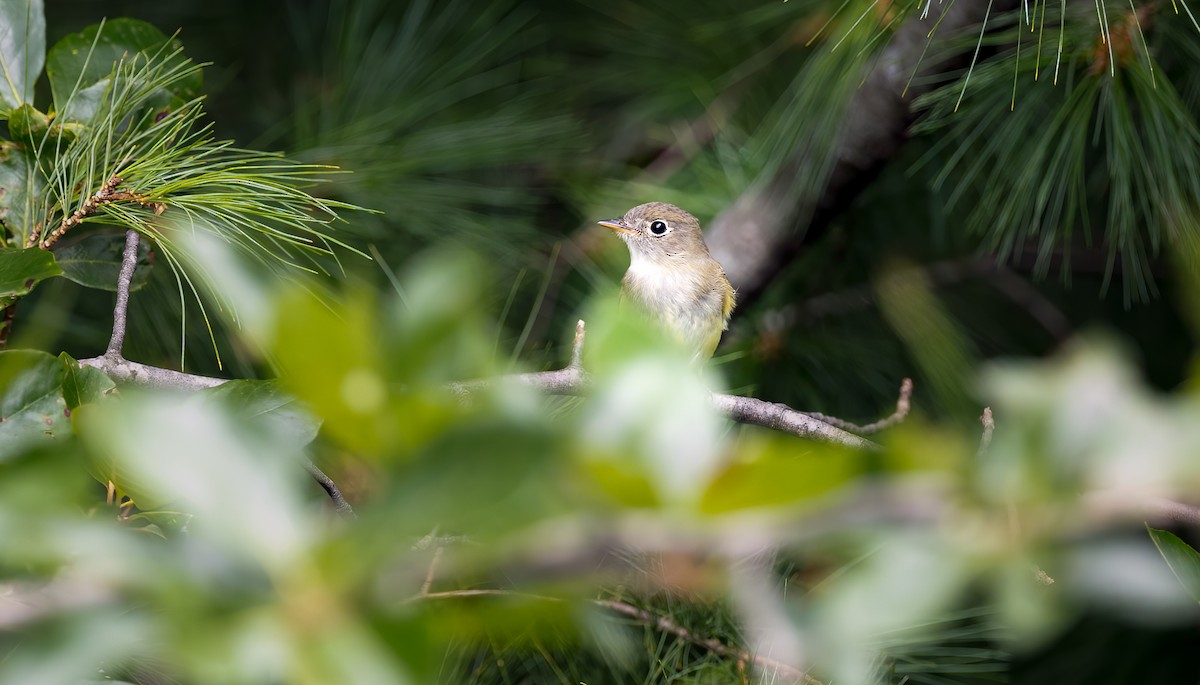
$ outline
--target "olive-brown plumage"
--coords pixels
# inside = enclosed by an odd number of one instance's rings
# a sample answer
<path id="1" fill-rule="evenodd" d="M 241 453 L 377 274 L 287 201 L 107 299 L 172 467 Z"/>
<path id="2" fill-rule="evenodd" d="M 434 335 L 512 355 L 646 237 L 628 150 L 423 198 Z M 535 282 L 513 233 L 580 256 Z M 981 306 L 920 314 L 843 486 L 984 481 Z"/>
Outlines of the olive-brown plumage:
<path id="1" fill-rule="evenodd" d="M 624 291 L 700 357 L 706 359 L 711 357 L 727 324 L 735 303 L 734 291 L 719 263 L 712 258 L 703 239 L 699 221 L 683 209 L 667 203 L 652 202 L 632 208 L 620 220 L 602 221 L 598 223 L 617 232 L 629 249 L 631 261 L 623 280 Z"/>

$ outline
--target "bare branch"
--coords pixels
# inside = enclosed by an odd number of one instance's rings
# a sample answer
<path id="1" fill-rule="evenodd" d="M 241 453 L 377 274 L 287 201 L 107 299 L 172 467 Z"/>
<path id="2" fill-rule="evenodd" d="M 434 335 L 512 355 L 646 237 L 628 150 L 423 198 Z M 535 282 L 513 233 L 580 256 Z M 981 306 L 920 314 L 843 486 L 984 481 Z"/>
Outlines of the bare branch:
<path id="1" fill-rule="evenodd" d="M 878 449 L 878 445 L 835 426 L 824 420 L 780 404 L 767 402 L 759 399 L 725 394 L 713 394 L 712 399 L 716 409 L 736 422 L 762 426 L 801 437 L 820 440 L 861 449 Z M 526 373 L 501 378 L 483 379 L 452 384 L 449 389 L 460 395 L 465 395 L 493 383 L 508 380 L 526 384 L 550 394 L 579 395 L 587 390 L 592 380 L 582 365 L 582 356 L 586 333 L 584 320 L 579 320 L 576 327 L 570 363 L 564 368 L 551 371 Z M 907 405 L 907 400 L 902 394 L 901 403 Z M 894 416 L 884 420 L 893 421 Z"/>
<path id="2" fill-rule="evenodd" d="M 904 378 L 900 388 L 896 408 L 892 414 L 878 421 L 861 426 L 842 419 L 814 412 L 807 412 L 811 417 L 847 431 L 861 435 L 868 435 L 884 430 L 900 423 L 906 418 L 911 408 L 911 397 L 913 389 L 913 384 L 911 378 Z"/>
<path id="3" fill-rule="evenodd" d="M 336 511 L 340 514 L 349 518 L 357 518 L 351 506 L 342 494 L 333 480 L 314 464 L 310 460 L 306 464 L 306 469 L 314 479 L 325 491 L 334 504 Z"/>
<path id="4" fill-rule="evenodd" d="M 134 230 L 127 230 L 126 235 L 126 241 L 120 271 L 118 276 L 116 302 L 114 309 L 112 334 L 105 354 L 109 357 L 121 357 L 126 331 L 127 319 L 131 282 L 136 266 L 139 248 L 139 233 Z"/>
<path id="5" fill-rule="evenodd" d="M 228 381 L 227 379 L 191 374 L 129 361 L 119 357 L 114 358 L 108 355 L 80 360 L 80 365 L 99 369 L 115 381 L 152 388 L 187 391 L 194 391 L 218 386 Z"/>
<path id="6" fill-rule="evenodd" d="M 760 399 L 724 394 L 714 394 L 712 398 L 717 409 L 736 422 L 761 426 L 800 437 L 818 440 L 860 449 L 879 450 L 879 445 L 805 413 L 793 409 L 784 404 L 768 402 Z"/>

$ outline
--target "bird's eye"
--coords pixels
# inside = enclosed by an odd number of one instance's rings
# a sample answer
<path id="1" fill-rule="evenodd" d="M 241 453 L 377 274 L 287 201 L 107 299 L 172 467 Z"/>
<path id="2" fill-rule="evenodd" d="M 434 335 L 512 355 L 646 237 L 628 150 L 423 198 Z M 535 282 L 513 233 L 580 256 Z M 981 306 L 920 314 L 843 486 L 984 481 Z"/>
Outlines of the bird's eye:
<path id="1" fill-rule="evenodd" d="M 664 235 L 669 229 L 669 228 L 666 222 L 661 220 L 655 220 L 650 225 L 649 229 L 652 234 L 658 236 Z"/>

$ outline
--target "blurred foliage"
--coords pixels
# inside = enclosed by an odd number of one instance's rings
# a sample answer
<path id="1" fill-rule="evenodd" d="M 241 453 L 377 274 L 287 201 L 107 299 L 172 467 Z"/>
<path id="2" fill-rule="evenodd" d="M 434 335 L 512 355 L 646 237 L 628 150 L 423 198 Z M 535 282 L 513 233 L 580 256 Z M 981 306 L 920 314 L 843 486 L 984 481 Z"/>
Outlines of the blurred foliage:
<path id="1" fill-rule="evenodd" d="M 1185 499 L 1197 486 L 1194 382 L 1196 118 L 1200 112 L 1199 37 L 1187 7 L 1033 4 L 995 13 L 938 49 L 965 57 L 934 73 L 912 138 L 755 299 L 744 300 L 715 368 L 696 374 L 652 331 L 624 318 L 612 292 L 626 252 L 590 223 L 649 199 L 677 202 L 707 221 L 795 154 L 807 160 L 790 181 L 799 206 L 820 203 L 851 98 L 898 27 L 939 5 L 868 2 L 547 2 L 153 2 L 129 0 L 95 3 L 0 0 L 7 142 L 0 146 L 0 205 L 9 247 L 0 251 L 0 304 L 17 300 L 10 349 L 0 356 L 0 683 L 138 682 L 641 683 L 789 682 L 790 675 L 729 654 L 787 658 L 796 643 L 822 683 L 1185 682 L 1200 677 L 1181 643 L 1197 623 L 1194 530 L 1144 531 L 1135 510 L 1094 525 L 1098 506 L 1149 497 Z M 730 424 L 711 413 L 707 393 L 721 387 L 855 420 L 877 418 L 904 375 L 916 378 L 916 411 L 869 455 Z M 187 397 L 121 388 L 75 361 L 105 349 L 122 232 L 143 231 L 126 355 L 138 361 L 248 378 Z M 587 318 L 586 364 L 596 380 L 590 398 L 552 398 L 500 381 L 461 397 L 447 383 L 562 365 L 576 318 Z M 20 249 L 35 226 L 57 226 L 119 172 L 143 201 L 106 206 L 47 250 Z M 310 458 L 331 474 L 356 507 L 356 520 L 337 519 L 303 469 Z M 986 451 L 975 418 L 989 404 L 998 426 Z M 655 620 L 609 611 L 596 600 L 623 602 Z"/>

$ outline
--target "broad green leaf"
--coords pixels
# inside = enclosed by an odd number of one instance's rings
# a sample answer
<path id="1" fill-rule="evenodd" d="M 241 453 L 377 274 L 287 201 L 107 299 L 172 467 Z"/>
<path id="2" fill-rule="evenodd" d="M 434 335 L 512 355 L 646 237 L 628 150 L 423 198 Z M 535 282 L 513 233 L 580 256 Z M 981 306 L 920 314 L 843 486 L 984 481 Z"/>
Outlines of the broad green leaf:
<path id="1" fill-rule="evenodd" d="M 1195 601 L 1200 602 L 1200 553 L 1173 534 L 1167 531 L 1147 527 L 1147 530 L 1160 553 L 1176 577 L 1187 592 Z"/>
<path id="2" fill-rule="evenodd" d="M 65 353 L 60 353 L 59 360 L 65 365 L 65 371 L 63 379 L 63 395 L 68 407 L 73 410 L 84 404 L 96 402 L 115 391 L 115 383 L 103 372 L 98 369 L 81 365 Z"/>
<path id="3" fill-rule="evenodd" d="M 18 450 L 33 441 L 60 438 L 71 433 L 70 411 L 64 398 L 62 389 L 65 367 L 59 359 L 43 352 L 28 350 L 0 351 L 0 462 L 17 454 Z"/>
<path id="4" fill-rule="evenodd" d="M 94 113 L 102 97 L 115 64 L 121 60 L 140 53 L 151 55 L 162 49 L 174 50 L 179 47 L 178 41 L 173 41 L 151 24 L 136 19 L 116 19 L 87 27 L 83 31 L 66 36 L 51 48 L 46 59 L 46 68 L 51 88 L 58 120 L 87 122 Z M 197 71 L 194 76 L 180 82 L 170 95 L 189 100 L 198 95 L 202 84 L 200 75 Z"/>
<path id="5" fill-rule="evenodd" d="M 29 293 L 39 281 L 62 274 L 62 270 L 55 262 L 54 255 L 48 251 L 36 248 L 29 249 L 0 249 L 0 303 L 8 298 L 18 297 Z"/>
<path id="6" fill-rule="evenodd" d="M 771 435 L 745 437 L 739 451 L 739 459 L 731 463 L 709 484 L 701 503 L 701 510 L 712 513 L 721 513 L 750 508 L 788 505 L 818 498 L 850 484 L 867 472 L 866 455 L 851 450 L 810 443 L 786 436 Z"/>
<path id="7" fill-rule="evenodd" d="M 125 238 L 123 233 L 102 232 L 89 234 L 76 241 L 69 242 L 70 238 L 56 245 L 55 256 L 64 276 L 68 279 L 86 287 L 110 291 L 115 291 L 124 251 Z M 148 240 L 142 240 L 139 244 L 139 259 L 131 283 L 131 290 L 138 290 L 149 280 L 151 263 L 149 257 L 151 247 Z"/>
<path id="8" fill-rule="evenodd" d="M 45 219 L 41 214 L 45 192 L 45 184 L 42 176 L 37 170 L 29 154 L 20 144 L 0 140 L 0 221 L 6 230 L 10 246 L 23 247 L 35 225 Z"/>
<path id="9" fill-rule="evenodd" d="M 275 434 L 209 397 L 123 390 L 121 399 L 83 406 L 76 417 L 80 439 L 91 448 L 99 466 L 108 467 L 141 510 L 158 510 L 173 502 L 173 510 L 196 515 L 188 529 L 214 544 L 249 559 L 256 559 L 274 569 L 291 568 L 312 534 L 301 489 L 308 485 L 306 474 L 297 462 L 297 446 L 280 442 Z"/>
<path id="10" fill-rule="evenodd" d="M 320 427 L 320 421 L 299 401 L 282 390 L 276 381 L 233 380 L 216 387 L 202 391 L 198 395 L 219 401 L 242 418 L 262 425 L 279 439 L 292 441 L 295 446 L 303 446 L 314 440 Z"/>
<path id="11" fill-rule="evenodd" d="M 6 111 L 32 101 L 34 85 L 43 67 L 46 52 L 44 7 L 42 0 L 0 0 L 0 75 L 0 99 Z"/>

